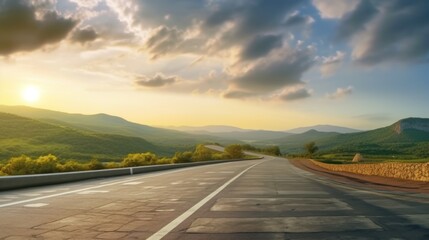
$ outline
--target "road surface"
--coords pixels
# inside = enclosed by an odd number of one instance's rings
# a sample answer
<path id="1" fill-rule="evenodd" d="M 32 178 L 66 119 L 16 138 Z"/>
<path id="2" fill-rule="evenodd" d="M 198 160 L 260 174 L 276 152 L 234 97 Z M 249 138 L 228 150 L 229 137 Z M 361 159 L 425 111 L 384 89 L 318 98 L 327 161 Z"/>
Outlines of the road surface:
<path id="1" fill-rule="evenodd" d="M 352 239 L 429 239 L 429 195 L 373 190 L 356 185 L 352 186 L 330 180 L 296 168 L 285 159 L 266 156 L 264 159 L 219 164 L 122 177 L 92 180 L 66 184 L 0 192 L 0 239 L 204 239 L 236 240 L 241 239 Z"/>

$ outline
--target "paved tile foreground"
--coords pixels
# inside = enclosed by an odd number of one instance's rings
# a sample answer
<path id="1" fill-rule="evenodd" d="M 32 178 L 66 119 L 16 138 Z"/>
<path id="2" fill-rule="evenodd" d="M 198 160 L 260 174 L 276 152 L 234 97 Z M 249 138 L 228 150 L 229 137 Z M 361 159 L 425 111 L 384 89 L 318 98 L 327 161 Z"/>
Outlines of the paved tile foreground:
<path id="1" fill-rule="evenodd" d="M 4 192 L 0 193 L 0 239 L 145 239 L 151 237 L 155 239 L 200 239 L 376 239 L 429 239 L 429 195 L 395 192 L 377 191 L 358 185 L 345 185 L 295 168 L 285 159 L 265 157 L 266 159 L 222 164 L 109 179 L 101 179 L 74 183 Z"/>

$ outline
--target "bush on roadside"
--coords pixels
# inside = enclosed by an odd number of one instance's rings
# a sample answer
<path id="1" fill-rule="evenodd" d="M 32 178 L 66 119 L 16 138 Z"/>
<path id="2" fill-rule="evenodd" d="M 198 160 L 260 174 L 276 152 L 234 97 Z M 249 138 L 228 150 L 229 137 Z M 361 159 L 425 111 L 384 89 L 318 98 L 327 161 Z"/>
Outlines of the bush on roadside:
<path id="1" fill-rule="evenodd" d="M 128 154 L 122 161 L 122 166 L 125 167 L 131 167 L 148 165 L 155 164 L 157 160 L 157 156 L 155 154 L 148 152 L 144 153 L 138 153 Z"/>

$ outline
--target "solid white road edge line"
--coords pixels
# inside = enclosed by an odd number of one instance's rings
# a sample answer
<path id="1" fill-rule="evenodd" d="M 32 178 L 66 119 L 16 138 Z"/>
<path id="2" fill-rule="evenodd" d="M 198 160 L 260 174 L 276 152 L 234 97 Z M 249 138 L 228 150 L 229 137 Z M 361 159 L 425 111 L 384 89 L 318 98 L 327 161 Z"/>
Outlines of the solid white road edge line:
<path id="1" fill-rule="evenodd" d="M 266 162 L 267 161 L 262 161 L 264 162 L 257 163 L 247 168 L 241 172 L 210 194 L 203 199 L 199 202 L 190 208 L 185 212 L 168 224 L 166 225 L 161 229 L 157 232 L 150 236 L 147 240 L 157 240 L 161 239 L 165 236 L 194 213 L 224 189 L 230 184 L 246 172 L 252 168 L 262 163 Z"/>

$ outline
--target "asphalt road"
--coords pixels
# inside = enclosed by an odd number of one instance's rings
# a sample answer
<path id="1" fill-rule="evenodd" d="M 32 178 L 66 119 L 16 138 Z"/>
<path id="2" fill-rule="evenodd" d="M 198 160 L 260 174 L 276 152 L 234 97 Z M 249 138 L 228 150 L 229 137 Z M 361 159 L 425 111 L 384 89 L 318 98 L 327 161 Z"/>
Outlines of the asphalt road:
<path id="1" fill-rule="evenodd" d="M 242 161 L 130 176 L 86 181 L 74 183 L 2 192 L 0 194 L 0 239 L 203 239 L 220 239 L 224 240 L 251 239 L 399 239 L 429 239 L 429 195 L 412 193 L 392 192 L 368 189 L 357 184 L 353 185 L 336 182 L 296 168 L 284 159 L 265 156 L 262 160 Z"/>

